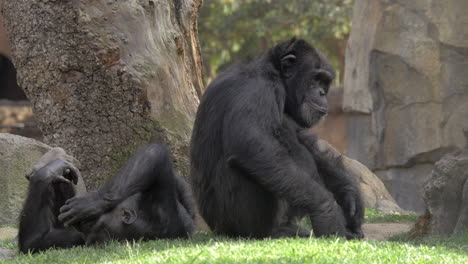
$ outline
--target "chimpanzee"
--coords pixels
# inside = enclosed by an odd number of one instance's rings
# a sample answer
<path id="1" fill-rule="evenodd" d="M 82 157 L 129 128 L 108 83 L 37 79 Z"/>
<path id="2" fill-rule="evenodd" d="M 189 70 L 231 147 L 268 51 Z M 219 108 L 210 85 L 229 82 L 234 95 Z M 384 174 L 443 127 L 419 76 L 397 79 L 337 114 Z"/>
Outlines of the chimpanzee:
<path id="1" fill-rule="evenodd" d="M 309 236 L 311 232 L 298 227 L 295 223 L 298 217 L 309 216 L 315 236 L 339 235 L 350 239 L 362 237 L 361 225 L 363 217 L 363 205 L 356 182 L 344 169 L 340 158 L 333 157 L 318 149 L 315 136 L 308 129 L 320 121 L 327 114 L 327 102 L 326 97 L 330 84 L 334 78 L 334 71 L 324 56 L 312 46 L 302 39 L 293 38 L 272 48 L 262 55 L 248 62 L 233 66 L 211 82 L 203 96 L 197 113 L 191 140 L 191 174 L 192 186 L 200 213 L 214 232 L 225 235 L 257 238 L 270 237 Z"/>
<path id="2" fill-rule="evenodd" d="M 76 184 L 78 171 L 71 163 L 60 159 L 52 161 L 42 168 L 36 171 L 30 178 L 28 195 L 20 217 L 19 234 L 19 247 L 21 252 L 38 252 L 52 247 L 65 248 L 77 245 L 87 245 L 114 239 L 118 240 L 172 238 L 180 238 L 189 236 L 194 231 L 195 205 L 190 189 L 185 181 L 174 172 L 169 152 L 165 146 L 156 144 L 151 144 L 138 151 L 127 163 L 121 172 L 107 181 L 105 185 L 95 192 L 91 192 L 76 197 L 72 184 Z"/>

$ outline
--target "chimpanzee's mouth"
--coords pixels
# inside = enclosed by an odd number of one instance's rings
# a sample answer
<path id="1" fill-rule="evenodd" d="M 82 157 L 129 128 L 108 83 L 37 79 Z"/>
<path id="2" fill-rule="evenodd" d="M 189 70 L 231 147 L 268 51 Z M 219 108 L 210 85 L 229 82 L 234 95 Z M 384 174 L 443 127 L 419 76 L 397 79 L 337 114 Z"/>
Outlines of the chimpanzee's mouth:
<path id="1" fill-rule="evenodd" d="M 321 107 L 314 103 L 310 103 L 311 106 L 316 110 L 322 113 L 323 114 L 327 114 L 327 108 L 325 107 Z"/>

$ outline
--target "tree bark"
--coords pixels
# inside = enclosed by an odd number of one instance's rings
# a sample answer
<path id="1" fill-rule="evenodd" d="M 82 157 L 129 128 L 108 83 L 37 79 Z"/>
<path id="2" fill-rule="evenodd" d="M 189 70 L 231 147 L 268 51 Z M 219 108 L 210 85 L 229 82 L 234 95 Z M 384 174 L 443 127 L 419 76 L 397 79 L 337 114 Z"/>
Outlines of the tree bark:
<path id="1" fill-rule="evenodd" d="M 123 1 L 101 0 L 3 0 L 0 7 L 11 46 L 11 57 L 18 71 L 18 81 L 30 100 L 47 144 L 62 147 L 81 162 L 83 176 L 88 188 L 95 189 L 109 176 L 115 174 L 134 151 L 147 142 L 154 141 L 167 143 L 173 152 L 176 169 L 183 175 L 189 175 L 188 146 L 191 130 L 203 85 L 201 62 L 197 33 L 197 17 L 202 0 L 133 0 Z"/>
<path id="2" fill-rule="evenodd" d="M 6 40 L 6 33 L 3 24 L 3 20 L 1 16 L 0 17 L 0 55 L 10 58 L 10 50 L 8 44 Z"/>

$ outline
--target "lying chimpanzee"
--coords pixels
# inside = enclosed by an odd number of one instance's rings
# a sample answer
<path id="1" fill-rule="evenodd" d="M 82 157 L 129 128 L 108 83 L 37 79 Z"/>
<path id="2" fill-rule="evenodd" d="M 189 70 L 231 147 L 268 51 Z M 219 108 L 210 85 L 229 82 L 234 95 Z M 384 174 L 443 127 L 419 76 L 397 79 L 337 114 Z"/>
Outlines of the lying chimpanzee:
<path id="1" fill-rule="evenodd" d="M 261 56 L 248 62 L 231 67 L 214 80 L 208 87 L 200 103 L 195 122 L 191 142 L 191 170 L 192 186 L 201 214 L 214 232 L 232 236 L 258 237 L 309 236 L 309 231 L 298 228 L 293 222 L 298 217 L 309 216 L 316 236 L 340 235 L 351 239 L 362 237 L 363 206 L 356 182 L 343 168 L 341 160 L 318 148 L 315 137 L 308 128 L 314 126 L 327 112 L 327 92 L 335 74 L 326 58 L 312 46 L 303 40 L 294 38 L 271 49 Z"/>
<path id="2" fill-rule="evenodd" d="M 20 218 L 19 235 L 19 247 L 21 252 L 36 252 L 52 247 L 63 248 L 106 241 L 112 239 L 122 240 L 139 239 L 173 238 L 186 237 L 194 231 L 195 205 L 189 188 L 185 181 L 174 173 L 169 152 L 165 146 L 154 144 L 143 148 L 132 157 L 121 172 L 112 178 L 96 192 L 92 192 L 76 197 L 72 184 L 77 182 L 77 169 L 69 162 L 62 160 L 55 160 L 38 170 L 30 177 L 29 192 Z"/>

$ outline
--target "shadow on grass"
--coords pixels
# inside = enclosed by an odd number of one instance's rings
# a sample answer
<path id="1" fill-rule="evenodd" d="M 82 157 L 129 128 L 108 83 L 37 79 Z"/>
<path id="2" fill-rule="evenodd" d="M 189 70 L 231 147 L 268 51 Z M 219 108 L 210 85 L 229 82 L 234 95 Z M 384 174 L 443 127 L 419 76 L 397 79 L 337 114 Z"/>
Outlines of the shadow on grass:
<path id="1" fill-rule="evenodd" d="M 418 246 L 424 245 L 425 246 L 432 246 L 449 248 L 458 250 L 463 251 L 468 254 L 468 228 L 462 233 L 451 236 L 447 236 L 431 235 L 419 238 L 412 238 L 409 233 L 400 234 L 390 237 L 388 241 L 392 242 L 405 243 Z"/>

